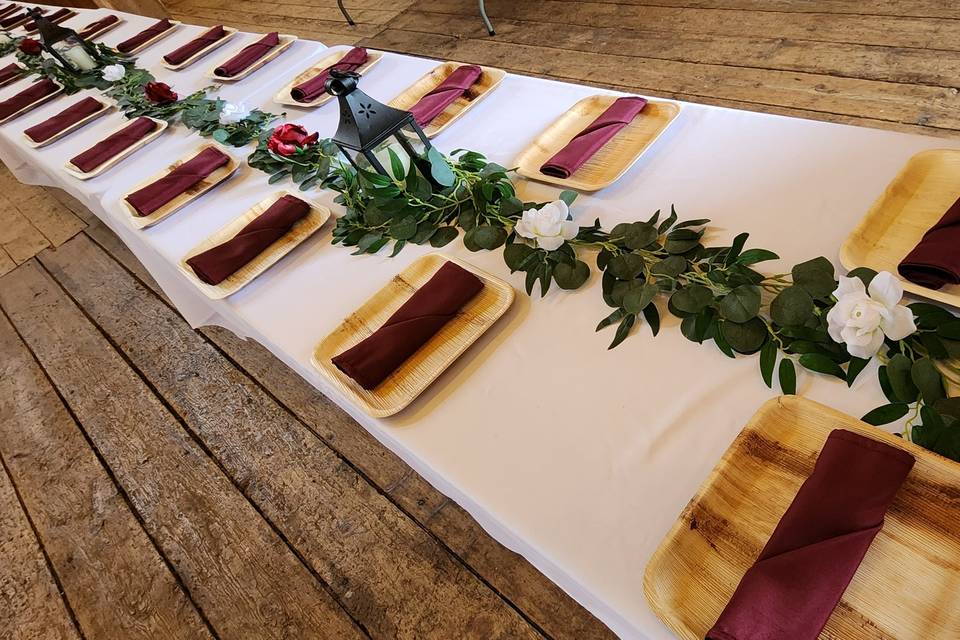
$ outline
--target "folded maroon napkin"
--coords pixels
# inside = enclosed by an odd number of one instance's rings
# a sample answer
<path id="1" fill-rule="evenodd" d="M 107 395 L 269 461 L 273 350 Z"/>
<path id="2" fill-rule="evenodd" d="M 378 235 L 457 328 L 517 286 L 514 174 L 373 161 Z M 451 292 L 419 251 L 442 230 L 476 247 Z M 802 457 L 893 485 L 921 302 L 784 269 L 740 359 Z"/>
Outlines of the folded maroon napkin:
<path id="1" fill-rule="evenodd" d="M 219 284 L 256 257 L 291 230 L 294 224 L 306 216 L 310 210 L 310 206 L 305 202 L 291 195 L 284 195 L 275 202 L 265 211 L 245 226 L 232 239 L 194 256 L 186 261 L 201 281 L 211 285 Z"/>
<path id="2" fill-rule="evenodd" d="M 355 47 L 336 63 L 326 68 L 308 80 L 294 87 L 291 91 L 292 98 L 299 102 L 312 102 L 325 92 L 325 86 L 331 70 L 335 69 L 341 71 L 355 71 L 367 61 L 368 53 L 365 48 Z"/>
<path id="3" fill-rule="evenodd" d="M 92 171 L 157 129 L 158 123 L 146 117 L 138 117 L 125 127 L 109 136 L 71 159 L 70 162 L 84 173 Z"/>
<path id="4" fill-rule="evenodd" d="M 931 289 L 939 289 L 948 284 L 960 284 L 960 198 L 947 211 L 937 223 L 926 232 L 919 243 L 898 265 L 898 273 L 909 281 Z"/>
<path id="5" fill-rule="evenodd" d="M 0 20 L 0 27 L 5 28 L 3 29 L 11 28 L 25 19 L 28 18 L 28 14 L 25 12 L 20 12 L 3 19 L 4 20 Z"/>
<path id="6" fill-rule="evenodd" d="M 221 77 L 232 77 L 244 71 L 267 54 L 280 43 L 278 32 L 271 32 L 256 42 L 246 46 L 235 55 L 214 70 L 214 74 Z"/>
<path id="7" fill-rule="evenodd" d="M 192 56 L 223 38 L 227 35 L 222 25 L 218 25 L 213 27 L 201 35 L 186 44 L 163 56 L 163 59 L 168 63 L 174 65 L 180 64 L 184 62 Z"/>
<path id="8" fill-rule="evenodd" d="M 358 344 L 332 359 L 333 364 L 367 390 L 374 389 L 435 335 L 448 322 L 483 288 L 482 280 L 457 264 L 447 261 L 428 282 L 419 289 L 376 331 Z"/>
<path id="9" fill-rule="evenodd" d="M 645 99 L 638 97 L 623 97 L 618 99 L 587 127 L 579 133 L 564 147 L 541 166 L 540 171 L 546 175 L 562 178 L 568 178 L 643 110 L 647 103 Z"/>
<path id="10" fill-rule="evenodd" d="M 119 21 L 118 17 L 112 14 L 104 17 L 87 25 L 80 30 L 78 35 L 82 38 L 86 39 L 96 34 L 106 27 Z"/>
<path id="11" fill-rule="evenodd" d="M 61 88 L 50 79 L 45 78 L 36 82 L 25 89 L 4 101 L 0 102 L 0 120 L 4 120 L 31 104 L 59 90 Z"/>
<path id="12" fill-rule="evenodd" d="M 175 26 L 167 19 L 162 19 L 136 35 L 124 41 L 117 45 L 117 50 L 123 53 L 128 53 L 142 45 L 146 42 L 163 33 Z"/>
<path id="13" fill-rule="evenodd" d="M 50 22 L 55 23 L 62 21 L 76 14 L 77 13 L 67 8 L 62 8 L 50 14 L 45 16 Z M 28 34 L 36 33 L 37 29 L 36 22 L 32 20 L 25 25 Z"/>
<path id="14" fill-rule="evenodd" d="M 25 72 L 24 68 L 15 63 L 12 63 L 0 69 L 0 86 L 5 85 L 15 78 L 23 77 Z"/>
<path id="15" fill-rule="evenodd" d="M 24 132 L 30 139 L 37 143 L 44 142 L 85 118 L 103 109 L 104 103 L 92 97 L 86 97 L 68 107 L 62 111 L 38 124 L 28 128 Z"/>
<path id="16" fill-rule="evenodd" d="M 0 9 L 0 20 L 10 15 L 21 7 L 15 4 L 9 4 Z"/>
<path id="17" fill-rule="evenodd" d="M 466 92 L 481 77 L 482 69 L 477 65 L 464 65 L 456 69 L 442 82 L 435 88 L 423 96 L 409 111 L 413 114 L 418 125 L 422 127 L 428 124 L 448 107 L 452 103 Z"/>
<path id="18" fill-rule="evenodd" d="M 146 216 L 156 211 L 192 187 L 198 184 L 213 172 L 229 163 L 230 159 L 226 154 L 212 147 L 208 147 L 188 161 L 180 165 L 175 169 L 160 179 L 126 196 L 126 201 L 137 211 L 140 216 Z"/>
<path id="19" fill-rule="evenodd" d="M 812 474 L 803 484 L 754 564 L 742 578 L 733 596 L 707 636 L 707 640 L 816 640 L 883 524 L 885 513 L 914 464 L 913 456 L 904 451 L 846 430 L 834 430 L 829 436 L 819 456 Z"/>

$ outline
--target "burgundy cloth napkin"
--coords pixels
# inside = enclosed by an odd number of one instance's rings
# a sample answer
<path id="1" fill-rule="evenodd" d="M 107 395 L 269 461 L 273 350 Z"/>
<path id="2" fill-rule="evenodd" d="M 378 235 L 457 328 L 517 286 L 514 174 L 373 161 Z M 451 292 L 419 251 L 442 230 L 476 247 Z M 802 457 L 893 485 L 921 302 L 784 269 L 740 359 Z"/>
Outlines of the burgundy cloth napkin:
<path id="1" fill-rule="evenodd" d="M 325 92 L 325 86 L 331 70 L 336 69 L 340 71 L 355 71 L 367 61 L 369 52 L 364 48 L 356 47 L 348 51 L 343 58 L 336 63 L 328 67 L 312 78 L 294 87 L 291 91 L 292 98 L 299 102 L 312 102 Z"/>
<path id="2" fill-rule="evenodd" d="M 222 25 L 218 25 L 213 27 L 195 39 L 167 54 L 162 58 L 168 63 L 174 65 L 181 64 L 198 52 L 225 37 L 226 33 Z"/>
<path id="3" fill-rule="evenodd" d="M 125 127 L 99 142 L 70 160 L 72 164 L 85 173 L 92 171 L 113 157 L 127 149 L 132 145 L 157 129 L 158 123 L 146 117 L 138 117 Z"/>
<path id="4" fill-rule="evenodd" d="M 15 4 L 9 4 L 0 9 L 0 19 L 4 18 L 9 15 L 16 11 L 21 7 Z"/>
<path id="5" fill-rule="evenodd" d="M 452 262 L 447 261 L 428 282 L 419 289 L 376 331 L 361 342 L 332 359 L 334 365 L 361 385 L 364 389 L 371 390 L 375 388 L 425 344 L 471 300 L 483 287 L 483 281 L 472 273 Z"/>
<path id="6" fill-rule="evenodd" d="M 36 82 L 25 89 L 6 100 L 0 102 L 0 120 L 4 120 L 29 105 L 59 90 L 60 87 L 50 79 L 45 78 Z"/>
<path id="7" fill-rule="evenodd" d="M 104 103 L 92 97 L 86 97 L 75 103 L 53 116 L 31 127 L 25 129 L 24 133 L 32 140 L 38 144 L 47 140 L 87 117 L 99 111 L 104 107 Z"/>
<path id="8" fill-rule="evenodd" d="M 0 21 L 0 27 L 5 28 L 3 29 L 9 28 L 21 21 L 29 15 L 24 12 L 22 12 L 10 16 Z"/>
<path id="9" fill-rule="evenodd" d="M 574 173 L 645 108 L 647 101 L 639 97 L 620 97 L 587 127 L 579 133 L 564 147 L 541 166 L 540 171 L 546 175 L 562 178 L 568 178 Z"/>
<path id="10" fill-rule="evenodd" d="M 160 34 L 165 32 L 173 27 L 172 23 L 167 19 L 162 19 L 136 35 L 122 42 L 117 45 L 117 50 L 123 53 L 128 53 L 152 39 Z"/>
<path id="11" fill-rule="evenodd" d="M 742 578 L 732 598 L 707 636 L 707 640 L 816 640 L 883 524 L 886 511 L 914 463 L 913 456 L 904 451 L 846 430 L 834 430 L 830 434 L 819 456 L 812 474 L 803 484 L 754 564 Z"/>
<path id="12" fill-rule="evenodd" d="M 228 164 L 230 158 L 224 153 L 212 147 L 208 147 L 188 161 L 180 165 L 175 169 L 160 179 L 126 196 L 126 201 L 133 206 L 140 216 L 146 216 L 158 210 L 178 196 L 199 183 L 216 170 Z"/>
<path id="13" fill-rule="evenodd" d="M 245 226 L 232 238 L 187 260 L 187 264 L 191 267 L 200 280 L 211 285 L 218 285 L 265 250 L 289 231 L 293 225 L 309 213 L 310 207 L 307 203 L 291 195 L 284 195 L 275 202 L 265 211 Z"/>
<path id="14" fill-rule="evenodd" d="M 232 77 L 242 72 L 264 56 L 280 43 L 278 32 L 273 32 L 266 35 L 256 42 L 245 47 L 234 56 L 215 69 L 215 75 L 223 77 Z"/>
<path id="15" fill-rule="evenodd" d="M 50 22 L 55 23 L 73 15 L 75 15 L 75 12 L 67 8 L 62 8 L 50 14 L 45 16 Z M 35 21 L 32 20 L 25 25 L 27 32 L 31 34 L 37 32 L 37 27 Z"/>
<path id="16" fill-rule="evenodd" d="M 87 39 L 87 38 L 106 27 L 119 21 L 118 17 L 111 14 L 101 19 L 91 23 L 82 28 L 78 35 L 82 38 Z"/>
<path id="17" fill-rule="evenodd" d="M 16 77 L 22 77 L 25 70 L 16 63 L 12 63 L 0 69 L 0 85 L 6 84 L 12 79 Z"/>
<path id="18" fill-rule="evenodd" d="M 435 88 L 423 96 L 409 111 L 413 114 L 418 125 L 422 127 L 428 124 L 448 107 L 452 103 L 466 92 L 481 77 L 482 69 L 477 65 L 464 65 L 456 69 L 442 82 Z"/>
<path id="19" fill-rule="evenodd" d="M 939 289 L 948 284 L 960 284 L 960 198 L 947 211 L 937 223 L 926 232 L 919 243 L 898 265 L 899 274 L 911 282 L 932 289 Z"/>

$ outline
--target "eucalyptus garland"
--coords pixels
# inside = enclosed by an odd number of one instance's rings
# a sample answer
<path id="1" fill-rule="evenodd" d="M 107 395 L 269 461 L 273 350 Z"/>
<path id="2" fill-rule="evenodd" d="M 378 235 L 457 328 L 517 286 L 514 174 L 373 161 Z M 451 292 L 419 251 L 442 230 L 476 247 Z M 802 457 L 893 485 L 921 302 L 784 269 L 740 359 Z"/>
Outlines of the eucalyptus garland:
<path id="1" fill-rule="evenodd" d="M 102 67 L 113 65 L 121 65 L 128 73 L 135 68 L 135 59 L 122 56 L 112 49 L 100 43 L 94 43 L 100 67 L 92 70 L 80 72 L 70 72 L 66 70 L 53 58 L 44 55 L 27 53 L 21 50 L 17 52 L 17 60 L 30 73 L 49 78 L 62 86 L 64 94 L 71 95 L 83 89 L 94 88 L 104 90 L 110 88 L 113 83 L 103 78 Z"/>
<path id="2" fill-rule="evenodd" d="M 24 36 L 16 36 L 7 31 L 0 31 L 0 35 L 6 37 L 7 41 L 0 45 L 0 57 L 5 56 L 13 52 L 18 48 L 20 43 L 24 38 Z"/>

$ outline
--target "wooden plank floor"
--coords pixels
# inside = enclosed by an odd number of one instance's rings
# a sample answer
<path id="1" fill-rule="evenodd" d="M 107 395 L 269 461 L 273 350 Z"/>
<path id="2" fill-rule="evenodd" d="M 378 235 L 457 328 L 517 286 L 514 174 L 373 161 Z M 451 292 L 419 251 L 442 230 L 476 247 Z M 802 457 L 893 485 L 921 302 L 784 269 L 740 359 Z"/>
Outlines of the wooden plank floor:
<path id="1" fill-rule="evenodd" d="M 468 516 L 265 350 L 218 328 L 192 331 L 130 252 L 79 203 L 57 190 L 23 186 L 4 170 L 0 179 L 0 607 L 0 639 L 146 638 L 548 638 L 585 640 L 613 637 L 608 630 L 522 559 L 496 543 Z M 487 0 L 498 36 L 486 37 L 473 0 L 345 0 L 359 25 L 345 25 L 333 0 L 175 0 L 168 5 L 174 17 L 201 24 L 226 23 L 249 30 L 276 29 L 323 40 L 499 66 L 509 70 L 725 106 L 950 137 L 960 131 L 960 5 L 939 0 Z"/>

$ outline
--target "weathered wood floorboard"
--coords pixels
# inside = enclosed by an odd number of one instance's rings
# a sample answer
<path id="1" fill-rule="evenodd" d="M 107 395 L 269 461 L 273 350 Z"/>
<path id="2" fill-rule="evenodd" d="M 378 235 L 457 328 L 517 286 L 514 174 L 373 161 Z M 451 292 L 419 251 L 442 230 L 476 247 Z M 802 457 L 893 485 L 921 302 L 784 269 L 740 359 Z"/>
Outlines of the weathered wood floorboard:
<path id="1" fill-rule="evenodd" d="M 172 639 L 202 639 L 211 637 L 200 616 L 166 565 L 37 364 L 4 315 L 0 314 L 0 443 L 0 454 L 17 486 L 82 631 L 87 638 Z M 45 592 L 21 590 L 14 582 L 13 597 L 44 596 L 43 602 L 33 599 L 27 611 L 0 612 L 7 629 L 20 629 L 22 638 L 77 638 L 55 586 Z M 18 569 L 9 557 L 0 559 L 0 571 Z M 6 289 L 13 274 L 0 280 L 0 289 Z M 38 629 L 46 629 L 52 634 L 44 637 Z"/>
<path id="2" fill-rule="evenodd" d="M 0 638 L 15 640 L 70 640 L 79 638 L 65 604 L 60 596 L 54 579 L 50 572 L 38 541 L 23 510 L 6 470 L 0 466 L 0 620 L 3 627 L 0 631 Z M 8 328 L 4 318 L 0 315 L 0 335 Z"/>
<path id="3" fill-rule="evenodd" d="M 465 511 L 437 491 L 395 455 L 381 445 L 351 418 L 258 344 L 240 339 L 224 329 L 209 327 L 201 332 L 333 449 L 346 459 L 417 521 L 426 527 L 495 589 L 512 602 L 549 635 L 558 639 L 587 639 L 612 637 L 607 629 L 528 563 L 490 538 Z M 128 249 L 102 223 L 94 223 L 87 230 L 87 234 L 156 293 L 161 293 L 156 284 Z"/>
<path id="4" fill-rule="evenodd" d="M 160 400 L 38 264 L 31 262 L 4 276 L 0 292 L 0 304 L 17 328 L 121 485 L 146 528 L 216 632 L 226 638 L 319 638 L 342 640 L 366 637 L 314 576 L 177 421 Z"/>

